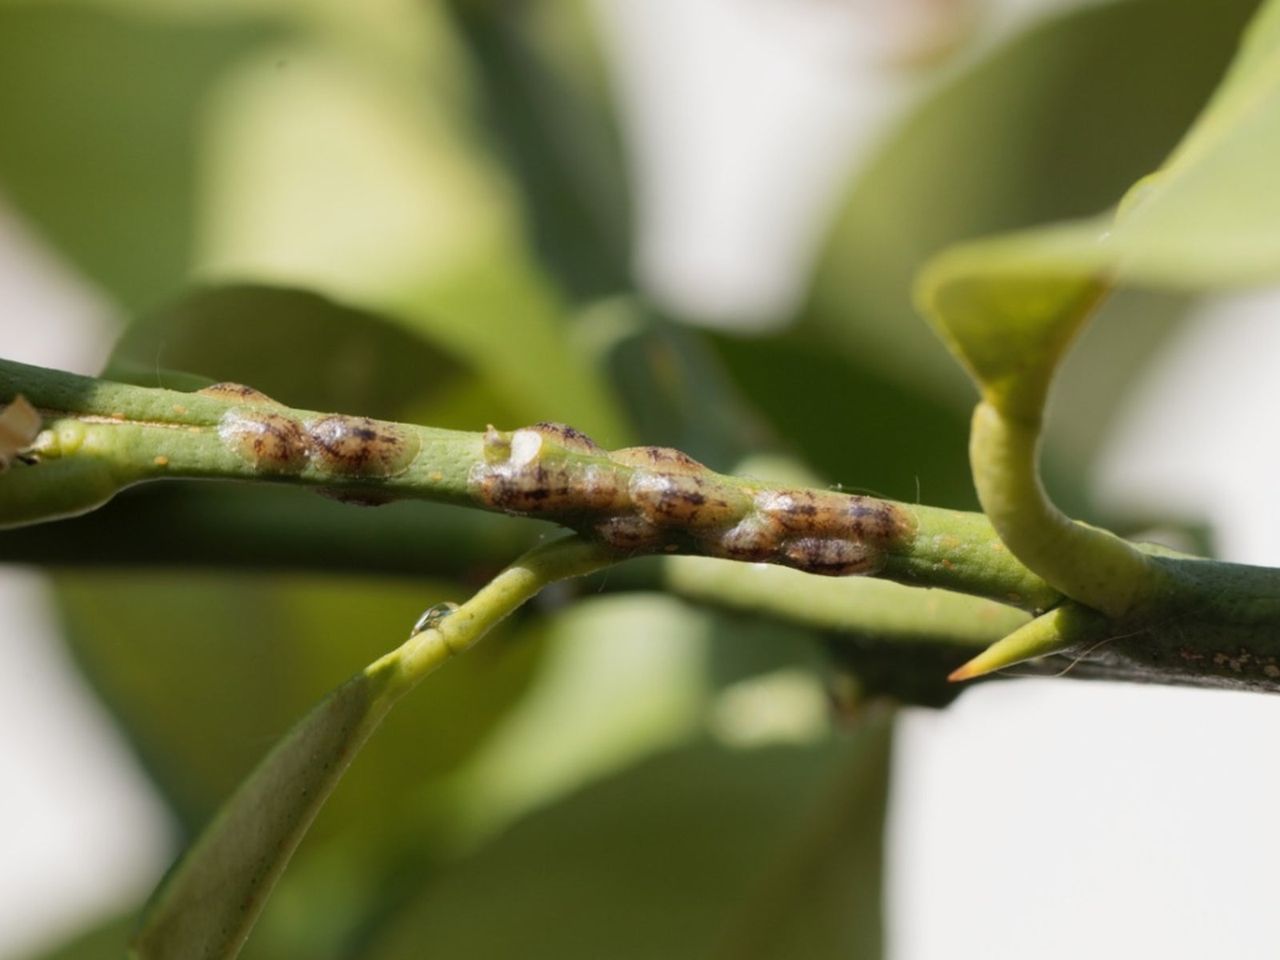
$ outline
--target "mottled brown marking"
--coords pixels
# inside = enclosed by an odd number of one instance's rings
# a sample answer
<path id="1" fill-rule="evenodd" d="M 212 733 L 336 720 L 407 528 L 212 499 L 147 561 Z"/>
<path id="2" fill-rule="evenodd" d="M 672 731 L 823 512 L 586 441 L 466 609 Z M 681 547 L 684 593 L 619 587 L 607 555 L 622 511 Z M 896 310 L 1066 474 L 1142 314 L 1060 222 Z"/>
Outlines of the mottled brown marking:
<path id="1" fill-rule="evenodd" d="M 583 510 L 610 512 L 626 508 L 629 503 L 629 493 L 628 486 L 615 468 L 604 465 L 590 464 L 581 471 L 579 482 L 579 502 Z"/>
<path id="2" fill-rule="evenodd" d="M 226 400 L 241 404 L 262 405 L 272 405 L 279 406 L 278 402 L 256 389 L 243 384 L 228 382 L 220 382 L 201 388 L 195 392 L 199 395 L 210 397 L 215 399 Z"/>
<path id="3" fill-rule="evenodd" d="M 521 466 L 509 463 L 486 466 L 472 476 L 482 501 L 505 511 L 524 514 L 560 514 L 582 510 L 574 485 L 573 473 L 566 464 L 535 462 Z"/>
<path id="4" fill-rule="evenodd" d="M 420 445 L 417 435 L 396 424 L 369 418 L 332 414 L 315 419 L 306 424 L 312 456 L 320 466 L 332 472 L 346 475 L 385 478 L 398 475 L 406 471 L 417 454 Z"/>
<path id="5" fill-rule="evenodd" d="M 547 516 L 592 534 L 620 551 L 670 551 L 693 545 L 702 553 L 742 561 L 775 563 L 822 575 L 843 576 L 874 571 L 883 563 L 886 549 L 914 532 L 914 520 L 904 508 L 867 497 L 803 489 L 760 489 L 716 474 L 678 450 L 660 447 L 636 447 L 605 454 L 590 438 L 562 424 L 542 423 L 505 434 L 490 427 L 484 438 L 484 461 L 472 471 L 472 488 L 481 503 L 512 513 Z"/>
<path id="6" fill-rule="evenodd" d="M 815 491 L 799 489 L 764 491 L 756 498 L 757 508 L 771 523 L 790 534 L 840 539 L 851 539 L 886 544 L 905 540 L 914 530 L 914 521 L 904 509 L 894 504 L 865 497 L 829 491 Z"/>
<path id="7" fill-rule="evenodd" d="M 653 549 L 662 543 L 662 530 L 640 517 L 625 515 L 609 518 L 595 525 L 594 532 L 605 543 L 614 548 L 627 551 Z"/>
<path id="8" fill-rule="evenodd" d="M 219 437 L 227 447 L 258 470 L 267 473 L 298 473 L 307 465 L 308 439 L 300 424 L 286 415 L 249 407 L 238 407 L 230 409 L 221 419 L 218 429 Z"/>
<path id="9" fill-rule="evenodd" d="M 703 475 L 635 470 L 629 486 L 629 494 L 636 507 L 649 521 L 662 526 L 678 526 L 694 529 L 727 526 L 735 521 L 749 505 L 749 501 L 708 471 Z"/>
<path id="10" fill-rule="evenodd" d="M 736 525 L 708 540 L 706 546 L 710 553 L 728 559 L 756 562 L 764 562 L 773 559 L 778 546 L 776 535 L 765 527 L 756 516 L 748 516 Z"/>
<path id="11" fill-rule="evenodd" d="M 570 453 L 603 458 L 603 451 L 584 434 L 560 424 L 543 423 L 506 433 L 489 426 L 484 439 L 484 463 L 472 472 L 472 484 L 479 498 L 485 503 L 511 513 L 566 516 L 619 511 L 630 506 L 624 476 L 612 464 L 577 461 Z"/>
<path id="12" fill-rule="evenodd" d="M 667 473 L 696 474 L 710 473 L 708 468 L 681 451 L 671 448 L 652 446 L 641 446 L 621 449 L 608 454 L 614 462 L 637 469 L 660 471 Z"/>
<path id="13" fill-rule="evenodd" d="M 870 572 L 878 566 L 880 553 L 861 543 L 847 540 L 805 537 L 788 541 L 783 550 L 787 565 L 810 573 L 828 576 L 844 576 Z"/>

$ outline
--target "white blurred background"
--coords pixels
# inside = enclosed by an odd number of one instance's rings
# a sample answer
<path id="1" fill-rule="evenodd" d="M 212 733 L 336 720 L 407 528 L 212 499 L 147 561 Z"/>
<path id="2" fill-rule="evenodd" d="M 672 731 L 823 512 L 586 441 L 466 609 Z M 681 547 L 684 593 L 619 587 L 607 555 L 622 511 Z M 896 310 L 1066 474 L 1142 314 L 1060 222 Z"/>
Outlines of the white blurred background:
<path id="1" fill-rule="evenodd" d="M 1280 699 L 1251 695 L 1059 681 L 1022 681 L 974 689 L 946 712 L 909 711 L 898 739 L 889 850 L 889 955 L 898 960 L 1162 956 L 1168 958 L 1275 956 L 1273 912 L 1280 884 L 1280 769 L 1271 762 L 1270 721 L 1280 722 Z M 938 1 L 600 0 L 623 98 L 640 193 L 640 270 L 655 295 L 718 323 L 765 322 L 798 297 L 821 220 L 852 159 L 864 155 L 921 86 L 900 64 L 938 41 L 919 26 Z M 60 646 L 38 574 L 5 568 L 0 582 L 0 960 L 19 957 L 112 907 L 125 908 L 146 891 L 169 856 L 170 825 L 110 722 L 80 684 Z M 1134 403 L 1105 425 L 1107 450 L 1095 480 L 1103 502 L 1177 515 L 1207 509 L 1223 557 L 1280 565 L 1280 518 L 1269 488 L 1280 464 L 1272 411 L 1280 408 L 1280 381 L 1272 369 L 1280 352 L 1279 295 L 1254 293 L 1203 308 L 1140 386 Z M 0 334 L 8 358 L 95 373 L 108 351 L 115 322 L 101 300 L 0 207 Z M 1065 1 L 1001 0 L 981 20 L 979 49 Z M 968 29 L 963 3 L 954 3 L 956 31 Z"/>

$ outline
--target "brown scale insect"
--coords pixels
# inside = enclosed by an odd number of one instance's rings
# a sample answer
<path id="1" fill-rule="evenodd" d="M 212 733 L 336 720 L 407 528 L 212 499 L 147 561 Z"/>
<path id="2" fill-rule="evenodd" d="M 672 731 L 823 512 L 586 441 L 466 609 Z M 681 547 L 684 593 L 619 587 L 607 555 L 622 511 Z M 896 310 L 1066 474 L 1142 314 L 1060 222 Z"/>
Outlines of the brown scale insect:
<path id="1" fill-rule="evenodd" d="M 333 473 L 380 478 L 396 476 L 406 471 L 417 454 L 420 444 L 416 435 L 395 424 L 370 418 L 331 414 L 308 422 L 305 426 L 310 441 L 311 455 L 319 465 Z"/>
<path id="2" fill-rule="evenodd" d="M 574 489 L 572 472 L 563 465 L 536 465 L 518 468 L 500 465 L 481 471 L 478 477 L 479 492 L 482 500 L 491 505 L 510 512 L 551 514 L 569 512 L 579 508 Z"/>
<path id="3" fill-rule="evenodd" d="M 683 452 L 672 448 L 653 446 L 640 446 L 620 449 L 609 454 L 610 459 L 619 464 L 641 470 L 683 474 L 705 474 L 710 473 L 709 469 Z"/>
<path id="4" fill-rule="evenodd" d="M 705 539 L 704 545 L 713 555 L 728 559 L 750 562 L 765 562 L 774 559 L 779 543 L 776 532 L 771 530 L 755 515 L 748 515 L 736 525 L 715 536 Z"/>
<path id="5" fill-rule="evenodd" d="M 688 473 L 649 472 L 635 470 L 629 488 L 631 500 L 649 521 L 658 525 L 701 528 L 726 526 L 742 515 L 749 502 L 708 471 L 703 475 Z"/>
<path id="6" fill-rule="evenodd" d="M 281 406 L 279 403 L 255 388 L 242 384 L 231 382 L 220 382 L 201 388 L 195 392 L 199 395 L 210 397 L 216 399 L 233 401 L 240 404 L 267 405 Z"/>
<path id="7" fill-rule="evenodd" d="M 307 462 L 309 444 L 307 436 L 297 421 L 285 415 L 253 408 L 237 407 L 226 412 L 219 422 L 218 434 L 224 445 L 260 471 L 268 473 L 296 473 L 301 471 Z"/>
<path id="8" fill-rule="evenodd" d="M 765 491 L 756 498 L 757 509 L 776 527 L 790 534 L 821 537 L 863 539 L 886 543 L 900 541 L 912 532 L 913 522 L 902 509 L 892 504 L 864 497 L 833 492 L 797 489 L 793 490 Z"/>
<path id="9" fill-rule="evenodd" d="M 505 434 L 490 427 L 484 439 L 485 464 L 473 472 L 472 480 L 481 501 L 509 512 L 532 514 L 565 515 L 606 512 L 627 508 L 627 491 L 619 474 L 606 463 L 584 464 L 565 455 L 569 452 L 603 457 L 603 451 L 585 434 L 559 424 L 544 423 Z"/>
<path id="10" fill-rule="evenodd" d="M 627 485 L 616 469 L 607 465 L 589 464 L 580 473 L 576 499 L 581 509 L 596 512 L 611 512 L 625 509 L 630 503 L 630 493 Z"/>
<path id="11" fill-rule="evenodd" d="M 873 571 L 883 562 L 886 547 L 910 535 L 915 526 L 909 514 L 896 505 L 841 493 L 800 489 L 762 490 L 719 476 L 681 451 L 662 447 L 634 447 L 605 454 L 589 437 L 561 424 L 542 423 L 507 434 L 490 427 L 484 441 L 485 462 L 471 476 L 478 499 L 507 512 L 551 516 L 581 529 L 585 527 L 608 545 L 624 551 L 673 550 L 690 539 L 709 555 L 741 561 L 774 563 L 821 575 L 842 576 Z"/>
<path id="12" fill-rule="evenodd" d="M 662 531 L 644 518 L 631 515 L 622 515 L 609 518 L 596 524 L 593 529 L 595 533 L 603 542 L 616 549 L 627 551 L 650 550 L 659 546 L 663 540 Z"/>
<path id="13" fill-rule="evenodd" d="M 783 550 L 786 565 L 811 573 L 829 576 L 844 576 L 871 572 L 879 567 L 882 556 L 879 551 L 863 543 L 842 539 L 807 537 L 788 541 Z"/>

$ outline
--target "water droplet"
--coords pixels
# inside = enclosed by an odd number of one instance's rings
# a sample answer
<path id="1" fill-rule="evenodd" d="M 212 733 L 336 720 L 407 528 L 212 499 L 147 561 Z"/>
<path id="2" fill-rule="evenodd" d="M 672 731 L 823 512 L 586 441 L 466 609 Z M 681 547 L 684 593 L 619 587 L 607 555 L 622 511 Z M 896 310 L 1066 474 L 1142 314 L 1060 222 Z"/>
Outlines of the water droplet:
<path id="1" fill-rule="evenodd" d="M 428 630 L 437 628 L 442 621 L 458 609 L 458 604 L 453 602 L 442 602 L 434 605 L 424 612 L 414 625 L 410 635 L 412 637 Z"/>

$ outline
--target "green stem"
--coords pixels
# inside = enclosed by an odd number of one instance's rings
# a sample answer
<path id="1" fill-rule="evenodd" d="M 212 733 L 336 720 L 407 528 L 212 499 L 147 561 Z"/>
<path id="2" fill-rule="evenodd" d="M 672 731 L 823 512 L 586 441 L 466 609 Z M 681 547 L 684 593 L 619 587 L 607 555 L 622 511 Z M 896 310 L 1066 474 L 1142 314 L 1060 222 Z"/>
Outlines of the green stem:
<path id="1" fill-rule="evenodd" d="M 537 547 L 512 564 L 456 610 L 351 678 L 308 713 L 274 748 L 237 790 L 155 893 L 133 942 L 131 955 L 139 960 L 165 960 L 190 957 L 232 958 L 239 952 L 271 891 L 308 828 L 353 759 L 396 702 L 444 662 L 472 646 L 494 626 L 549 583 L 594 571 L 617 560 L 608 551 L 573 536 Z"/>
<path id="2" fill-rule="evenodd" d="M 427 675 L 448 659 L 467 650 L 499 622 L 551 583 L 588 574 L 618 562 L 616 554 L 599 544 L 569 536 L 535 547 L 505 569 L 468 600 L 434 626 L 414 635 L 399 648 L 370 665 L 365 672 L 369 678 L 386 680 L 380 696 L 392 702 L 414 687 Z"/>
<path id="3" fill-rule="evenodd" d="M 416 498 L 549 519 L 610 543 L 626 555 L 672 551 L 785 564 L 818 573 L 860 573 L 982 596 L 1030 610 L 1052 607 L 1060 595 L 1003 549 L 986 519 L 977 515 L 815 490 L 787 488 L 716 474 L 673 451 L 645 448 L 609 454 L 574 432 L 556 428 L 476 434 L 286 408 L 250 391 L 179 392 L 112 383 L 0 360 L 0 399 L 23 393 L 47 418 L 33 450 L 41 462 L 34 466 L 17 465 L 0 479 L 0 526 L 17 526 L 75 515 L 99 507 L 120 490 L 143 481 L 166 479 L 221 479 L 311 486 L 335 497 L 364 503 Z"/>
<path id="4" fill-rule="evenodd" d="M 1058 606 L 1066 593 L 1105 615 L 1102 654 L 1088 653 L 1083 674 L 1277 689 L 1280 678 L 1280 575 L 1275 570 L 1209 561 L 1124 542 L 1115 535 L 1067 520 L 1048 503 L 1035 475 L 1036 429 L 982 405 L 974 420 L 979 492 L 997 527 L 984 516 L 719 475 L 675 451 L 652 447 L 606 452 L 576 431 L 555 425 L 473 434 L 286 408 L 241 387 L 189 394 L 116 384 L 0 361 L 1 399 L 23 392 L 47 417 L 34 446 L 36 465 L 16 463 L 0 477 L 0 524 L 31 523 L 90 509 L 132 483 L 161 478 L 229 479 L 312 486 L 340 499 L 373 502 L 401 499 L 437 501 L 553 521 L 578 531 L 614 560 L 648 554 L 682 553 L 791 566 L 807 573 L 862 574 L 915 587 L 942 588 L 880 596 L 875 587 L 814 603 L 822 578 L 794 577 L 795 583 L 758 597 L 775 614 L 865 637 L 946 643 L 954 651 L 1017 626 L 1009 613 L 942 592 L 963 593 L 1038 614 Z M 388 538 L 388 549 L 405 569 L 417 568 L 404 557 L 469 534 L 422 517 Z M 710 591 L 674 580 L 677 591 L 735 605 L 733 582 L 750 583 L 754 576 L 741 566 Z M 151 539 L 156 558 L 175 555 L 171 543 L 188 537 L 187 524 L 158 522 Z M 50 548 L 77 555 L 77 537 L 52 529 L 30 556 L 51 562 Z M 145 532 L 127 521 L 116 529 L 120 557 L 145 552 Z M 281 510 L 245 543 L 304 524 Z M 1057 649 L 1025 632 L 1010 649 Z M 1014 555 L 1033 556 L 1059 588 L 1034 573 Z M 5 556 L 22 559 L 21 540 L 41 533 L 20 532 Z M 472 555 L 484 567 L 484 553 L 461 551 L 457 563 Z M 344 526 L 346 539 L 362 539 L 358 530 Z"/>
<path id="5" fill-rule="evenodd" d="M 1147 554 L 1112 533 L 1070 519 L 1050 501 L 1040 479 L 1038 469 L 1040 422 L 1022 422 L 985 400 L 976 407 L 972 422 L 970 456 L 976 487 L 983 510 L 1010 551 L 1067 596 L 1116 618 L 1125 616 L 1161 592 L 1161 571 Z"/>

